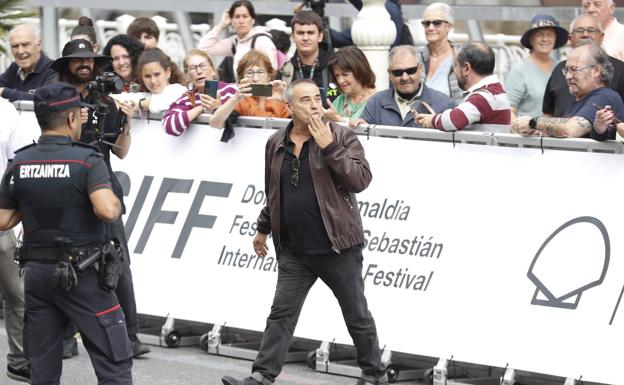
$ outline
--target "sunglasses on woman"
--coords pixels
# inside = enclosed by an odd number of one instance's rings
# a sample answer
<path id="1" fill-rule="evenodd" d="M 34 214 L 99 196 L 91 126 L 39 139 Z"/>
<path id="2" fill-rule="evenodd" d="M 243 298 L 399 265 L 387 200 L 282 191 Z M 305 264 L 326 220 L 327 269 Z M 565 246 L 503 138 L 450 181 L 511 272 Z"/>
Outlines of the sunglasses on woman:
<path id="1" fill-rule="evenodd" d="M 420 22 L 423 26 L 423 27 L 427 28 L 431 25 L 432 25 L 436 28 L 440 27 L 443 23 L 449 23 L 445 20 L 424 20 Z"/>

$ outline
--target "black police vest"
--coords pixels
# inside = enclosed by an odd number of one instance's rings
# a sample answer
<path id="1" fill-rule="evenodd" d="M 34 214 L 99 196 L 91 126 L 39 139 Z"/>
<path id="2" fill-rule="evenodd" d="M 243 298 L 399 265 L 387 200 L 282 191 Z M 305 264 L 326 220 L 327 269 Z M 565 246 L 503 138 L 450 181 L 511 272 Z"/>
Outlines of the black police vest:
<path id="1" fill-rule="evenodd" d="M 78 143 L 51 143 L 32 145 L 19 151 L 11 164 L 13 192 L 19 204 L 24 230 L 23 244 L 30 247 L 56 247 L 55 237 L 65 237 L 71 240 L 74 247 L 99 246 L 104 243 L 104 223 L 95 216 L 87 191 L 87 172 L 94 158 L 103 156 L 93 147 Z"/>

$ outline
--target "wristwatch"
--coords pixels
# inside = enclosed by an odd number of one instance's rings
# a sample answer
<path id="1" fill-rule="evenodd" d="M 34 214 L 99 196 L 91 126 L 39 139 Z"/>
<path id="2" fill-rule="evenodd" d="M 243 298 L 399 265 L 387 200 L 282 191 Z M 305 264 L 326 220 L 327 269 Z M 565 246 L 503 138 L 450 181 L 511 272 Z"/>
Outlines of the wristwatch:
<path id="1" fill-rule="evenodd" d="M 537 121 L 538 117 L 534 117 L 530 119 L 528 124 L 531 129 L 536 130 L 537 128 Z"/>

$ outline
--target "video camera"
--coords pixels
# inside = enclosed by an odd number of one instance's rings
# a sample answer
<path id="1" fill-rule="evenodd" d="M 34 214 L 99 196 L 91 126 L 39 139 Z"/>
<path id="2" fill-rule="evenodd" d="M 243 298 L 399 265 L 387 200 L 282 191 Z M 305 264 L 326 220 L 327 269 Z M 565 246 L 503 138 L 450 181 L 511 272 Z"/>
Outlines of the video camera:
<path id="1" fill-rule="evenodd" d="M 113 142 L 117 136 L 119 131 L 125 122 L 125 115 L 121 113 L 121 120 L 115 125 L 118 130 L 114 132 L 105 132 L 104 128 L 110 106 L 115 105 L 115 101 L 108 95 L 113 94 L 120 94 L 123 88 L 123 80 L 112 72 L 104 72 L 86 85 L 85 87 L 89 92 L 95 106 L 95 114 L 97 117 L 97 126 L 93 127 L 95 131 L 93 134 L 95 135 L 97 142 L 102 142 L 112 146 L 116 146 Z"/>
<path id="2" fill-rule="evenodd" d="M 327 2 L 327 0 L 304 0 L 304 9 L 309 9 L 313 11 L 318 14 L 321 18 L 324 18 L 324 11 L 325 5 Z"/>
<path id="3" fill-rule="evenodd" d="M 123 80 L 112 72 L 104 72 L 103 74 L 96 77 L 94 81 L 89 82 L 86 86 L 86 88 L 90 93 L 95 94 L 100 94 L 93 96 L 98 96 L 111 94 L 117 94 L 121 92 L 123 88 Z"/>

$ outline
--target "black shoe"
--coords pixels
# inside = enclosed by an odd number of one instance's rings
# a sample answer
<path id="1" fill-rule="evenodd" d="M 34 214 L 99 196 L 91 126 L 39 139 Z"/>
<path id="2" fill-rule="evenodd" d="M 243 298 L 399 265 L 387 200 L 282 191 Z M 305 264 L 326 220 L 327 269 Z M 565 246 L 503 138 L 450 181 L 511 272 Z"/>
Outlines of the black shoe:
<path id="1" fill-rule="evenodd" d="M 151 349 L 146 345 L 142 343 L 136 337 L 130 339 L 133 356 L 133 358 L 137 358 L 151 352 Z"/>
<path id="2" fill-rule="evenodd" d="M 7 366 L 7 370 L 6 373 L 8 377 L 16 381 L 23 382 L 31 383 L 30 376 L 31 378 L 30 368 L 28 365 L 24 367 L 19 369 L 17 369 Z"/>
<path id="3" fill-rule="evenodd" d="M 63 359 L 68 359 L 78 355 L 79 354 L 78 349 L 77 339 L 74 337 L 70 337 L 72 338 L 64 338 L 63 341 Z"/>
<path id="4" fill-rule="evenodd" d="M 263 384 L 250 376 L 245 378 L 241 380 L 237 380 L 232 377 L 228 376 L 224 376 L 223 375 L 222 380 L 223 385 L 261 385 Z"/>

